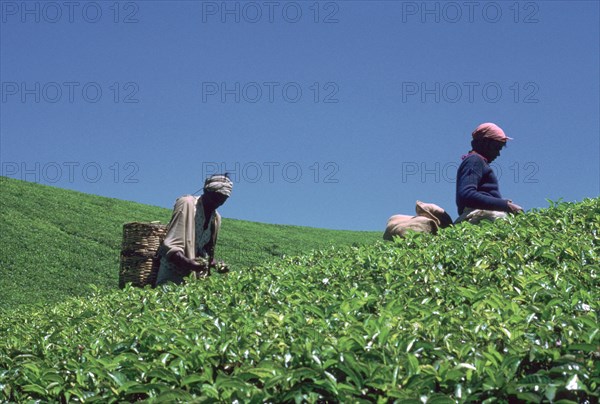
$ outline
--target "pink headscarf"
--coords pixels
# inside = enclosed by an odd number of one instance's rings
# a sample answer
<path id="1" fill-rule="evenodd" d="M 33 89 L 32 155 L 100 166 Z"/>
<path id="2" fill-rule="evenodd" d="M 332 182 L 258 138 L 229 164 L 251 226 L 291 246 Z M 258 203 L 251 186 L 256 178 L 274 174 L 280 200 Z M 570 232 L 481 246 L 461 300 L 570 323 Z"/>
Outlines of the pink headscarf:
<path id="1" fill-rule="evenodd" d="M 511 138 L 506 136 L 504 132 L 500 127 L 493 123 L 484 123 L 479 125 L 472 134 L 473 140 L 486 138 L 506 143 L 508 139 L 509 140 L 514 140 Z"/>

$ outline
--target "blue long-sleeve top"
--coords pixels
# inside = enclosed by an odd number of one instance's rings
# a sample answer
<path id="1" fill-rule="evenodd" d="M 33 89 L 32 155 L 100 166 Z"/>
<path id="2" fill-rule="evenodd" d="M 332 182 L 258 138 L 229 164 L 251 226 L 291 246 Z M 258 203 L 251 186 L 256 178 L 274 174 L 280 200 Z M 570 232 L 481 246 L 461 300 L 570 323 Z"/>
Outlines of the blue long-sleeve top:
<path id="1" fill-rule="evenodd" d="M 476 153 L 470 153 L 463 160 L 458 169 L 456 183 L 456 201 L 459 215 L 463 213 L 464 208 L 481 209 L 499 211 L 509 211 L 508 204 L 508 200 L 502 199 L 499 189 L 498 179 L 492 169 L 484 158 L 480 155 Z"/>

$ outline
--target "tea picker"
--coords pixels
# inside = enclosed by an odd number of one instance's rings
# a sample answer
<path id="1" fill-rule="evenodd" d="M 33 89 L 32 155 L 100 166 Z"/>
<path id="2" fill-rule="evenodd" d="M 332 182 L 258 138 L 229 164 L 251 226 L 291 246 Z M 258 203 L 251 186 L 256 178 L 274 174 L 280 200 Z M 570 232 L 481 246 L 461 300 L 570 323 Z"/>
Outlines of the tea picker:
<path id="1" fill-rule="evenodd" d="M 511 200 L 502 198 L 499 188 L 498 180 L 490 165 L 496 158 L 500 156 L 500 152 L 512 138 L 508 137 L 500 127 L 493 123 L 483 123 L 472 132 L 471 151 L 462 157 L 462 162 L 457 171 L 456 190 L 456 202 L 459 216 L 455 223 L 466 221 L 475 224 L 482 220 L 494 220 L 505 217 L 509 213 L 514 214 L 524 211 L 519 205 L 514 204 Z"/>
<path id="2" fill-rule="evenodd" d="M 176 200 L 171 219 L 167 227 L 166 235 L 158 250 L 160 264 L 157 276 L 156 286 L 170 282 L 182 284 L 187 276 L 198 277 L 208 276 L 212 268 L 219 272 L 224 272 L 228 270 L 226 265 L 215 261 L 214 252 L 221 224 L 221 217 L 216 209 L 224 204 L 231 194 L 233 185 L 232 181 L 225 175 L 214 175 L 206 179 L 201 196 L 185 195 Z"/>

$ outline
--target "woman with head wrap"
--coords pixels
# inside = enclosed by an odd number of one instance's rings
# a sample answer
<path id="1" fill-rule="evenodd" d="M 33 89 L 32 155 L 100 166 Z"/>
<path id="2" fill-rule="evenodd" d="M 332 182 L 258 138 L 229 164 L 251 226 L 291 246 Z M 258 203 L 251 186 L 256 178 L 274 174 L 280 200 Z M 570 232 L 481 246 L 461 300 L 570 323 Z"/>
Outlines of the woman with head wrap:
<path id="1" fill-rule="evenodd" d="M 472 134 L 471 151 L 462 157 L 462 162 L 458 169 L 456 184 L 456 200 L 459 216 L 455 223 L 466 221 L 477 223 L 483 219 L 493 220 L 501 217 L 505 217 L 507 213 L 516 213 L 522 211 L 521 207 L 502 197 L 500 193 L 497 177 L 489 164 L 499 156 L 502 149 L 506 146 L 506 142 L 513 139 L 507 137 L 502 129 L 493 123 L 485 123 L 478 126 Z"/>
<path id="2" fill-rule="evenodd" d="M 182 196 L 176 200 L 171 219 L 167 227 L 167 233 L 164 240 L 159 249 L 160 263 L 156 284 L 160 285 L 169 282 L 181 284 L 185 277 L 193 273 L 204 277 L 210 273 L 210 268 L 215 266 L 214 257 L 214 251 L 221 222 L 221 217 L 216 209 L 225 203 L 231 194 L 233 183 L 226 175 L 214 175 L 206 179 L 203 190 L 203 194 L 199 197 L 188 195 Z"/>

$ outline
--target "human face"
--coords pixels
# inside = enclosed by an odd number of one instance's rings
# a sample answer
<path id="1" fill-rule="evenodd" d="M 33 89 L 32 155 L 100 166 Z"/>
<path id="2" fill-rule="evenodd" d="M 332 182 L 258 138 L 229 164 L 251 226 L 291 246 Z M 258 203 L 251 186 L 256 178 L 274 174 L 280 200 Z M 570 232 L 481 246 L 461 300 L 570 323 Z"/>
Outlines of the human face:
<path id="1" fill-rule="evenodd" d="M 210 210 L 214 210 L 221 206 L 225 203 L 228 198 L 227 196 L 217 192 L 205 192 L 202 198 L 204 203 Z"/>
<path id="2" fill-rule="evenodd" d="M 485 151 L 486 157 L 490 163 L 500 156 L 500 152 L 506 145 L 506 143 L 504 142 L 494 140 L 490 140 Z"/>

